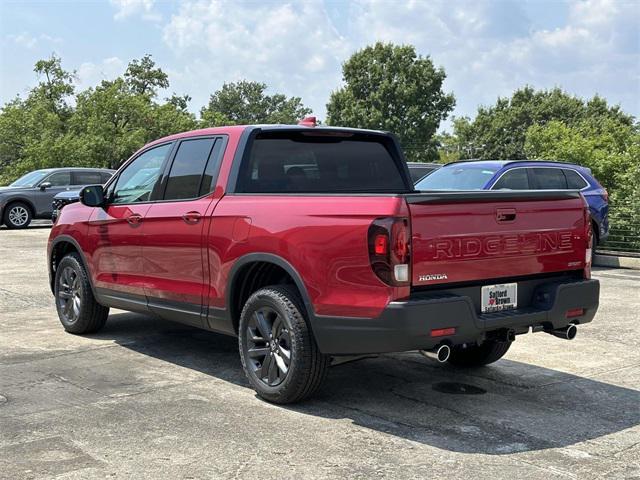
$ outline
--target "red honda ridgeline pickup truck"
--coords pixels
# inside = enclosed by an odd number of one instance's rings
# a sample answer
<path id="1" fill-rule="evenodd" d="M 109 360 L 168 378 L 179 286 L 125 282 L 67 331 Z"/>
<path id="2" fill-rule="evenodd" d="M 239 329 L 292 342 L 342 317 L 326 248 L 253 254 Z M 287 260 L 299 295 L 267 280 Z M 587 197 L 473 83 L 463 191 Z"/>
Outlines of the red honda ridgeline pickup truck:
<path id="1" fill-rule="evenodd" d="M 577 325 L 592 321 L 598 306 L 599 282 L 590 278 L 590 224 L 588 207 L 578 191 L 415 191 L 397 140 L 388 133 L 355 129 L 315 127 L 312 121 L 295 126 L 238 126 L 197 130 L 157 140 L 134 154 L 104 186 L 87 186 L 81 192 L 81 202 L 65 206 L 51 232 L 48 247 L 48 268 L 59 317 L 66 331 L 77 334 L 95 332 L 105 325 L 110 307 L 140 312 L 239 337 L 240 359 L 250 383 L 262 398 L 277 403 L 291 403 L 309 396 L 319 388 L 333 357 L 418 350 L 428 357 L 464 368 L 485 365 L 502 358 L 518 334 L 543 331 L 568 340 L 575 336 Z"/>

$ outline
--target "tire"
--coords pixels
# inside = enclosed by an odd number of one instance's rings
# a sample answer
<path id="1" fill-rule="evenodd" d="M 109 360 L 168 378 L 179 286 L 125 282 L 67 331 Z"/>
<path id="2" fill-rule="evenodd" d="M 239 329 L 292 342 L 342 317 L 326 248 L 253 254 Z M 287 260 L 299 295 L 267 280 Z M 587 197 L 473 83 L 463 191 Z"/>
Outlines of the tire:
<path id="1" fill-rule="evenodd" d="M 85 334 L 97 332 L 104 326 L 107 320 L 109 309 L 97 303 L 93 295 L 87 272 L 79 255 L 75 252 L 67 255 L 61 260 L 56 270 L 54 289 L 56 307 L 60 321 L 67 332 L 75 334 Z"/>
<path id="2" fill-rule="evenodd" d="M 20 229 L 27 228 L 32 219 L 32 213 L 30 207 L 26 204 L 22 202 L 14 202 L 7 206 L 4 213 L 3 220 L 8 229 Z"/>
<path id="3" fill-rule="evenodd" d="M 305 310 L 299 295 L 293 287 L 281 285 L 264 287 L 252 294 L 246 302 L 241 314 L 239 325 L 239 347 L 241 360 L 244 371 L 251 385 L 260 397 L 270 402 L 281 404 L 295 403 L 309 397 L 318 390 L 327 374 L 330 358 L 320 352 L 305 317 Z"/>
<path id="4" fill-rule="evenodd" d="M 457 347 L 452 349 L 448 362 L 456 367 L 467 368 L 484 366 L 495 362 L 504 356 L 509 349 L 512 342 L 503 342 L 488 340 L 479 345 L 469 346 L 466 348 Z"/>

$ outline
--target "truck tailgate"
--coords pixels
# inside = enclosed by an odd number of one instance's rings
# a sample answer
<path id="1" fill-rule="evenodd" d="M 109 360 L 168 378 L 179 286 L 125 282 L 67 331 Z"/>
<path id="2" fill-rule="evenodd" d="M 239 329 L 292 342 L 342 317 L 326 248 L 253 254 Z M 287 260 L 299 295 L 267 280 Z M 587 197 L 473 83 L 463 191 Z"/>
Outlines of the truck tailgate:
<path id="1" fill-rule="evenodd" d="M 429 192 L 407 195 L 407 201 L 410 212 L 412 237 L 412 286 L 419 286 L 516 277 L 580 269 L 584 268 L 587 238 L 585 203 L 578 191 L 476 191 L 470 192 Z"/>

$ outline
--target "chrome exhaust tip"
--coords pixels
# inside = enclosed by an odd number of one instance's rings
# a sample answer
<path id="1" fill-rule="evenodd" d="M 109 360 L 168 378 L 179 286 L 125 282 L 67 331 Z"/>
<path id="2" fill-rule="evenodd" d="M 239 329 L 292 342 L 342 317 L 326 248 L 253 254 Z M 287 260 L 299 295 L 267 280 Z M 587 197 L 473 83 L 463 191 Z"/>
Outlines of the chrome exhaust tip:
<path id="1" fill-rule="evenodd" d="M 559 329 L 550 330 L 546 332 L 558 338 L 568 340 L 572 340 L 576 337 L 577 333 L 577 328 L 575 324 L 571 324 L 567 326 Z"/>
<path id="2" fill-rule="evenodd" d="M 420 350 L 419 352 L 426 357 L 436 361 L 440 363 L 444 363 L 449 359 L 451 351 L 450 347 L 446 344 L 442 344 L 429 350 Z"/>

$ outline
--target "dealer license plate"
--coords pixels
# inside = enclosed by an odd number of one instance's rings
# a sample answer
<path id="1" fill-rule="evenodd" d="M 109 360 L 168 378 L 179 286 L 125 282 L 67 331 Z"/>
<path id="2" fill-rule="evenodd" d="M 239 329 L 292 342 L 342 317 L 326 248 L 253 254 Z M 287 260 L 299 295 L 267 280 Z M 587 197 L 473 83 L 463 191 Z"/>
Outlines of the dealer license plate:
<path id="1" fill-rule="evenodd" d="M 481 309 L 482 313 L 487 313 L 513 309 L 517 308 L 517 283 L 510 283 L 506 284 L 502 284 L 483 286 L 481 290 Z"/>

